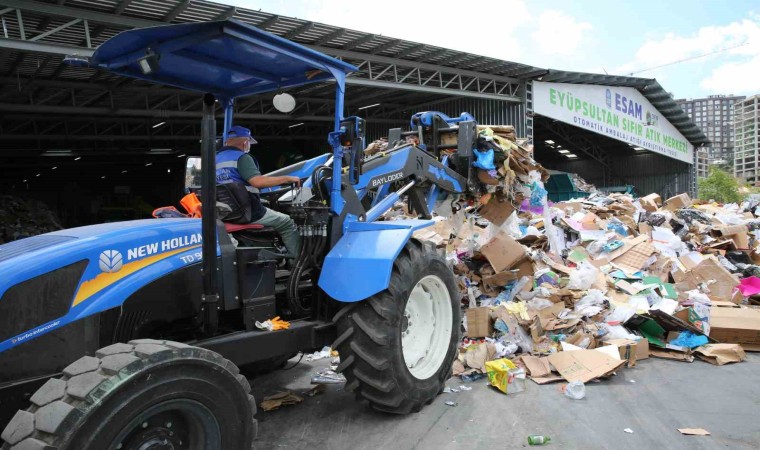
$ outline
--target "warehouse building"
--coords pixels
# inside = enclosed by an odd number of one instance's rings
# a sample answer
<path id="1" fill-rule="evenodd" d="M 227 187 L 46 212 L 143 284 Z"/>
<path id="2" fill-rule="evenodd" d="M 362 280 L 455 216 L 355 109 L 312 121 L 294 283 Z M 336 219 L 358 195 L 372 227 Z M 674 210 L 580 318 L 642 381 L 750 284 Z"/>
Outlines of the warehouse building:
<path id="1" fill-rule="evenodd" d="M 344 28 L 201 0 L 101 0 L 0 0 L 4 36 L 0 43 L 0 109 L 1 121 L 0 178 L 6 191 L 44 200 L 59 214 L 64 226 L 141 217 L 157 206 L 176 203 L 183 191 L 186 156 L 199 154 L 201 96 L 197 93 L 122 78 L 91 69 L 64 64 L 64 55 L 91 56 L 100 43 L 124 30 L 170 23 L 235 19 L 355 64 L 360 70 L 347 79 L 346 114 L 366 117 L 368 139 L 387 135 L 387 129 L 408 126 L 411 113 L 433 109 L 455 116 L 466 110 L 481 123 L 515 125 L 517 135 L 533 140 L 536 159 L 549 168 L 578 174 L 600 187 L 632 185 L 641 193 L 657 192 L 664 196 L 696 190 L 695 150 L 710 141 L 655 80 L 552 70 Z M 324 153 L 334 105 L 332 85 L 328 83 L 287 90 L 297 99 L 296 109 L 282 114 L 273 107 L 271 94 L 240 99 L 235 106 L 237 120 L 253 129 L 259 143 L 256 150 L 264 170 L 272 170 L 300 158 Z"/>

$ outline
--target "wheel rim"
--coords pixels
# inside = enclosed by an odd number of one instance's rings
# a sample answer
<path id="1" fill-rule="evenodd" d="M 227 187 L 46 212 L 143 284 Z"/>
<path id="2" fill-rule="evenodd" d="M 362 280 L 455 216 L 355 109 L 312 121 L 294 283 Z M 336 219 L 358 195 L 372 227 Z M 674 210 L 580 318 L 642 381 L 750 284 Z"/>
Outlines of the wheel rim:
<path id="1" fill-rule="evenodd" d="M 411 291 L 401 322 L 402 347 L 404 359 L 408 369 L 413 376 L 418 379 L 426 379 L 436 374 L 446 358 L 452 332 L 452 309 L 449 291 L 442 279 L 434 275 L 428 275 L 421 279 Z"/>
<path id="2" fill-rule="evenodd" d="M 211 411 L 204 405 L 196 401 L 188 399 L 173 399 L 153 406 L 140 413 L 123 428 L 112 442 L 108 449 L 117 450 L 174 450 L 216 448 L 221 448 L 221 433 L 218 422 Z"/>

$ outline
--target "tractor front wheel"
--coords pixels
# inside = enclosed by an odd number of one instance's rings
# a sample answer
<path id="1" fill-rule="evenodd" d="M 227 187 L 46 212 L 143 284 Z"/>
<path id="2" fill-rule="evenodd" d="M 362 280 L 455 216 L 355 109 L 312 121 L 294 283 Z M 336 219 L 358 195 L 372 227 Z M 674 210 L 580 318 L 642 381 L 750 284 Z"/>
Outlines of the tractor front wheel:
<path id="1" fill-rule="evenodd" d="M 458 345 L 460 314 L 458 291 L 453 273 L 432 245 L 411 239 L 394 262 L 390 283 L 387 289 L 362 302 L 345 307 L 335 317 L 339 335 L 333 346 L 340 353 L 341 363 L 338 369 L 347 377 L 347 390 L 353 390 L 358 398 L 367 399 L 373 408 L 391 413 L 404 414 L 418 411 L 437 396 L 450 376 Z"/>
<path id="2" fill-rule="evenodd" d="M 30 399 L 32 406 L 24 411 L 18 411 L 2 433 L 3 450 L 30 449 L 87 449 L 122 450 L 159 449 L 250 449 L 256 433 L 255 406 L 248 382 L 234 364 L 212 351 L 175 342 L 144 339 L 110 345 L 100 350 L 93 356 L 84 356 L 64 369 L 62 378 L 49 380 Z"/>

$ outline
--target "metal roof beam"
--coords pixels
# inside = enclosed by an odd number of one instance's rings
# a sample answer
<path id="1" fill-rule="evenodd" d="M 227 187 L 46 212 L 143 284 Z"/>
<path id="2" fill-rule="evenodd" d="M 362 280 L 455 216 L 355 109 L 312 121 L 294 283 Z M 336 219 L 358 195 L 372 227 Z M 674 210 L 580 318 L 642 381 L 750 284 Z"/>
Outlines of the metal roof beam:
<path id="1" fill-rule="evenodd" d="M 508 83 L 515 83 L 520 82 L 513 78 L 483 73 L 441 65 L 422 63 L 409 60 L 401 60 L 396 57 L 388 57 L 334 48 L 306 45 L 313 49 L 326 54 L 344 58 L 348 58 L 361 61 L 368 61 L 386 64 L 394 64 L 401 67 L 413 68 L 425 70 L 434 72 L 439 71 L 445 74 L 457 74 L 472 77 L 477 77 L 486 80 L 493 80 Z"/>
<path id="2" fill-rule="evenodd" d="M 277 15 L 273 15 L 273 16 L 259 23 L 255 24 L 256 27 L 262 29 L 262 30 L 266 30 L 266 28 L 275 24 L 280 18 L 281 17 Z"/>
<path id="3" fill-rule="evenodd" d="M 345 44 L 342 48 L 345 49 L 350 50 L 354 48 L 370 42 L 376 38 L 377 36 L 373 34 L 369 34 L 367 35 L 349 42 Z"/>
<path id="4" fill-rule="evenodd" d="M 26 40 L 10 39 L 0 38 L 0 48 L 24 51 L 46 53 L 65 55 L 76 54 L 89 57 L 94 54 L 94 50 L 81 47 L 77 47 L 48 43 L 34 42 Z"/>
<path id="5" fill-rule="evenodd" d="M 162 19 L 166 22 L 170 22 L 174 20 L 188 8 L 191 4 L 190 0 L 183 0 L 165 17 Z"/>
<path id="6" fill-rule="evenodd" d="M 381 52 L 392 49 L 394 47 L 395 47 L 403 42 L 403 40 L 401 39 L 395 39 L 379 46 L 375 47 L 370 50 L 370 53 L 375 54 L 381 53 Z"/>
<path id="7" fill-rule="evenodd" d="M 429 86 L 424 86 L 416 84 L 404 84 L 375 80 L 370 80 L 353 77 L 348 77 L 345 84 L 384 88 L 398 90 L 405 90 L 417 92 L 431 93 L 449 96 L 468 97 L 490 99 L 512 102 L 521 102 L 521 98 L 507 95 L 500 95 L 471 91 L 459 90 Z"/>
<path id="8" fill-rule="evenodd" d="M 42 33 L 29 39 L 31 42 L 37 41 L 53 34 L 59 31 L 63 30 L 81 22 L 82 22 L 82 19 L 75 19 L 52 29 Z"/>
<path id="9" fill-rule="evenodd" d="M 450 51 L 452 50 L 448 49 L 443 48 L 445 49 L 440 49 L 431 53 L 423 55 L 420 59 L 422 61 L 428 61 L 433 60 L 437 57 L 445 54 Z"/>
<path id="10" fill-rule="evenodd" d="M 122 0 L 118 5 L 114 11 L 114 14 L 119 15 L 121 15 L 126 9 L 133 1 L 134 0 Z"/>
<path id="11" fill-rule="evenodd" d="M 340 28 L 324 36 L 315 41 L 314 45 L 322 45 L 328 43 L 333 40 L 341 36 L 346 32 L 346 28 Z"/>
<path id="12" fill-rule="evenodd" d="M 235 6 L 232 6 L 217 16 L 214 20 L 220 21 L 222 20 L 226 20 L 232 17 L 236 14 L 237 10 Z"/>
<path id="13" fill-rule="evenodd" d="M 153 26 L 163 23 L 157 21 L 134 18 L 88 10 L 86 9 L 54 5 L 33 0 L 2 0 L 3 5 L 23 10 L 63 17 L 79 18 L 95 22 L 122 26 L 126 27 L 141 28 Z"/>
<path id="14" fill-rule="evenodd" d="M 428 46 L 425 44 L 420 44 L 401 51 L 393 55 L 393 58 L 402 58 L 402 57 L 416 52 L 423 49 L 424 48 Z"/>
<path id="15" fill-rule="evenodd" d="M 129 109 L 98 107 L 55 106 L 49 105 L 45 106 L 9 103 L 0 103 L 0 112 L 21 112 L 19 113 L 78 115 L 103 115 L 154 118 L 163 119 L 177 117 L 189 117 L 200 118 L 200 112 L 194 111 L 161 110 Z M 236 117 L 240 119 L 293 121 L 293 120 L 319 122 L 334 122 L 334 116 L 297 115 L 277 114 L 237 113 Z M 223 112 L 219 111 L 219 116 Z"/>
<path id="16" fill-rule="evenodd" d="M 299 26 L 285 34 L 283 37 L 287 39 L 292 39 L 296 37 L 302 33 L 307 32 L 315 26 L 315 22 L 307 22 Z"/>

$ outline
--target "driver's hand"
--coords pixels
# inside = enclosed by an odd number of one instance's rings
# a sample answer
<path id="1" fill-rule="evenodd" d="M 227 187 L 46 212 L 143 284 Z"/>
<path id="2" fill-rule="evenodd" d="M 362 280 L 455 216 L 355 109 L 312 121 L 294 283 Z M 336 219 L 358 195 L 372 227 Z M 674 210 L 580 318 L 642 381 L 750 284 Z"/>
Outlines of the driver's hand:
<path id="1" fill-rule="evenodd" d="M 288 182 L 292 184 L 296 184 L 296 186 L 300 186 L 301 181 L 300 178 L 293 176 L 288 176 Z"/>

